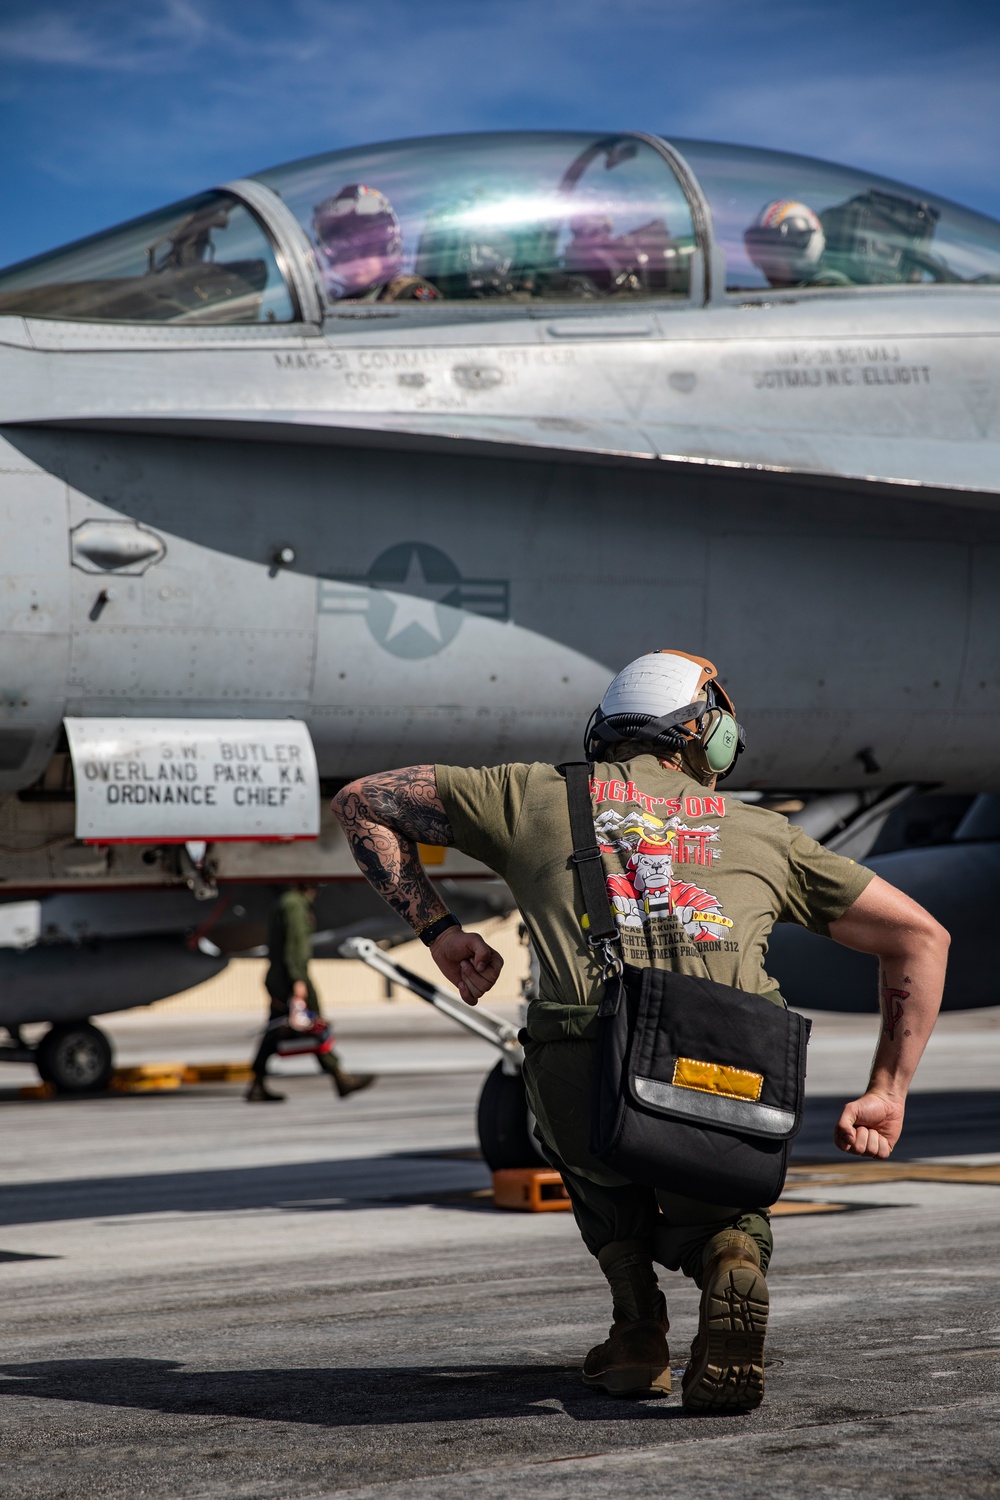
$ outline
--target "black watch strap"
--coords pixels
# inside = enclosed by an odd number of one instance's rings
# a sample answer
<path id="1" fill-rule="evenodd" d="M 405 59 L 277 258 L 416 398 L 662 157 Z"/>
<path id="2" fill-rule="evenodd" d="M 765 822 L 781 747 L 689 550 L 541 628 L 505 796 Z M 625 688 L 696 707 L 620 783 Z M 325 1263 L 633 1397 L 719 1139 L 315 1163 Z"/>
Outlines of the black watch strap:
<path id="1" fill-rule="evenodd" d="M 423 944 L 430 947 L 442 933 L 452 926 L 461 927 L 461 921 L 453 914 L 448 913 L 432 922 L 420 930 L 417 934 Z"/>

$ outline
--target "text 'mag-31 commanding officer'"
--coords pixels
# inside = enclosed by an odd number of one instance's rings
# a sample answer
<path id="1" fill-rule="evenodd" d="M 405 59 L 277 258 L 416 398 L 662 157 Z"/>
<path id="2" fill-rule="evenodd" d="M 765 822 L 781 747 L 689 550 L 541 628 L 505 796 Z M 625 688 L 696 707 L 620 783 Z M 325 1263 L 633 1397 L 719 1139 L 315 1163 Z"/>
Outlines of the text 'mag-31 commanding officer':
<path id="1" fill-rule="evenodd" d="M 480 935 L 463 931 L 421 869 L 416 842 L 455 846 L 490 866 L 507 881 L 527 925 L 540 965 L 539 997 L 529 1005 L 523 1077 L 545 1155 L 562 1173 L 583 1239 L 600 1264 L 614 1295 L 611 1335 L 585 1358 L 584 1382 L 620 1395 L 670 1391 L 666 1309 L 653 1261 L 691 1277 L 702 1289 L 699 1324 L 683 1383 L 683 1405 L 690 1411 L 749 1411 L 762 1400 L 768 1294 L 765 1277 L 773 1244 L 767 1203 L 750 1211 L 702 1202 L 631 1182 L 591 1155 L 589 1124 L 598 1007 L 604 990 L 600 962 L 586 942 L 563 776 L 550 764 L 509 764 L 479 769 L 424 765 L 363 778 L 342 790 L 334 803 L 359 865 L 372 884 L 427 942 L 439 969 L 472 1005 L 497 981 L 502 961 Z M 949 936 L 924 909 L 871 872 L 825 849 L 783 817 L 716 791 L 716 782 L 739 754 L 733 710 L 711 663 L 683 652 L 660 651 L 636 659 L 613 680 L 586 733 L 594 824 L 625 963 L 671 969 L 784 1003 L 764 965 L 768 933 L 778 921 L 794 922 L 879 959 L 883 1024 L 867 1090 L 845 1105 L 834 1134 L 839 1148 L 857 1155 L 888 1157 L 901 1132 L 906 1093 L 940 1006 Z M 722 723 L 730 725 L 728 749 L 718 743 Z"/>

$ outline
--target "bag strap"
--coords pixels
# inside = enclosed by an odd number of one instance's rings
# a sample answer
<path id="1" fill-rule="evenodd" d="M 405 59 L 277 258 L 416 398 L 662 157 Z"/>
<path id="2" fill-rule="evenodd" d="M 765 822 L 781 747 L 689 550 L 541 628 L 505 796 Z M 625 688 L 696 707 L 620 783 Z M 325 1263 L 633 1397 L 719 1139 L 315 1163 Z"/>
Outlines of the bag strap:
<path id="1" fill-rule="evenodd" d="M 588 761 L 562 764 L 558 769 L 565 778 L 571 835 L 574 846 L 570 858 L 579 879 L 586 916 L 586 939 L 589 946 L 600 951 L 604 965 L 604 978 L 612 979 L 621 973 L 622 962 L 618 949 L 619 932 L 610 908 L 602 856 L 596 837 L 590 791 L 592 767 Z"/>
<path id="2" fill-rule="evenodd" d="M 617 939 L 617 927 L 611 914 L 601 851 L 597 843 L 590 792 L 591 767 L 589 762 L 567 763 L 564 769 L 571 834 L 574 847 L 570 857 L 579 879 L 588 921 L 587 936 L 589 942 L 594 943 Z"/>

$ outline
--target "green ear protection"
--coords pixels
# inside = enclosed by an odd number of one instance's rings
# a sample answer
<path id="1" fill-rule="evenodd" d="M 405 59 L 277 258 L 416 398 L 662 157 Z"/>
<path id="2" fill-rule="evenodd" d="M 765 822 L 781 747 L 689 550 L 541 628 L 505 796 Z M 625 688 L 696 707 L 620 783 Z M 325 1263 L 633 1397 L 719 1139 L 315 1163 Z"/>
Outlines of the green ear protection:
<path id="1" fill-rule="evenodd" d="M 712 709 L 706 716 L 707 723 L 700 736 L 700 747 L 704 755 L 707 767 L 712 773 L 720 775 L 731 769 L 739 751 L 741 738 L 738 724 L 730 714 L 721 709 Z"/>
<path id="2" fill-rule="evenodd" d="M 583 737 L 587 759 L 594 759 L 610 744 L 622 739 L 648 740 L 650 744 L 670 753 L 682 750 L 698 768 L 698 774 L 722 778 L 730 772 L 745 747 L 744 731 L 736 719 L 728 696 L 720 685 L 705 682 L 705 698 L 671 710 L 658 718 L 641 711 L 624 711 L 605 716 L 600 705 L 594 710 Z M 710 663 L 704 663 L 714 675 L 715 669 Z"/>

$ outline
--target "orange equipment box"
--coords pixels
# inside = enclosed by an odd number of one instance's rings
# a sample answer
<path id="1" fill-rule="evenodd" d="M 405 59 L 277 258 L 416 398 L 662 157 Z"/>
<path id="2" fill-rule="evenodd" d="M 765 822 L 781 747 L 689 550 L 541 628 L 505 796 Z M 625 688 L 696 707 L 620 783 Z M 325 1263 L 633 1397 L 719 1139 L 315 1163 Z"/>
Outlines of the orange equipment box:
<path id="1" fill-rule="evenodd" d="M 504 1169 L 493 1172 L 494 1204 L 499 1208 L 531 1212 L 543 1212 L 571 1209 L 570 1199 L 559 1173 L 552 1168 L 527 1168 L 523 1169 Z"/>

